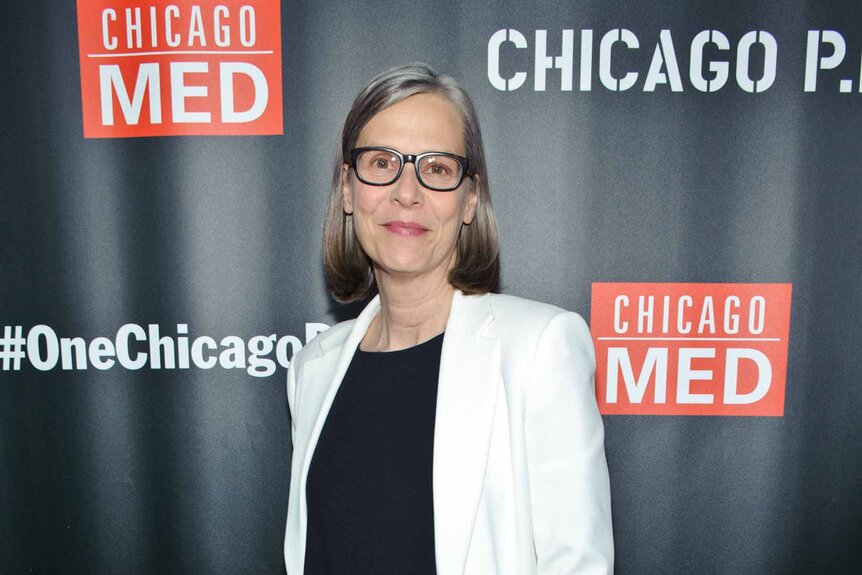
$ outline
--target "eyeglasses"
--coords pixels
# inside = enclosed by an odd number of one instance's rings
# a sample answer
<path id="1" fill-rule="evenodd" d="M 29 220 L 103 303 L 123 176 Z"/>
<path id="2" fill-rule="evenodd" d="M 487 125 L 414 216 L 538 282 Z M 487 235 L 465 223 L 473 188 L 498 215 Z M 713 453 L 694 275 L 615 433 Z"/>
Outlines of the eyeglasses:
<path id="1" fill-rule="evenodd" d="M 350 155 L 351 163 L 360 181 L 368 185 L 383 186 L 391 184 L 399 178 L 406 162 L 413 162 L 418 180 L 424 187 L 434 191 L 452 191 L 459 187 L 463 180 L 468 174 L 469 162 L 467 158 L 446 152 L 427 152 L 415 155 L 403 154 L 393 149 L 381 147 L 361 147 L 351 150 Z"/>

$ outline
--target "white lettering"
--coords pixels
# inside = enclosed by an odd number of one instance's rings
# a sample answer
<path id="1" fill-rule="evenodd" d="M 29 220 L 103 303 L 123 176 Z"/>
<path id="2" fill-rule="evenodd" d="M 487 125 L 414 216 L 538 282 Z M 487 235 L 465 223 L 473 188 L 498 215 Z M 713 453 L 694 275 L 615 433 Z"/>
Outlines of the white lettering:
<path id="1" fill-rule="evenodd" d="M 712 296 L 704 296 L 704 302 L 703 309 L 702 309 L 698 326 L 697 333 L 705 333 L 705 327 L 709 327 L 709 334 L 715 334 L 716 330 L 715 316 L 714 309 L 714 305 Z"/>
<path id="2" fill-rule="evenodd" d="M 727 350 L 724 387 L 724 403 L 735 405 L 756 403 L 765 397 L 771 385 L 772 377 L 771 365 L 767 356 L 758 350 L 752 349 L 741 349 L 731 348 Z M 758 372 L 757 384 L 751 392 L 742 395 L 738 391 L 738 365 L 740 359 L 748 359 L 755 362 Z"/>
<path id="3" fill-rule="evenodd" d="M 561 91 L 572 91 L 573 82 L 574 42 L 574 31 L 570 29 L 562 30 L 562 52 L 561 56 L 552 57 L 547 55 L 547 30 L 536 30 L 535 61 L 535 68 L 534 87 L 535 91 L 544 91 L 546 83 L 546 73 L 548 69 L 555 68 L 561 70 Z"/>
<path id="4" fill-rule="evenodd" d="M 642 295 L 638 297 L 638 333 L 652 333 L 653 329 L 654 296 L 651 295 L 645 298 L 646 297 Z M 646 328 L 644 325 L 644 321 L 646 321 Z"/>
<path id="5" fill-rule="evenodd" d="M 73 369 L 82 370 L 86 370 L 87 366 L 87 353 L 86 344 L 83 338 L 79 337 L 75 338 L 60 338 L 61 358 L 61 365 L 64 370 L 69 370 Z M 74 351 L 75 354 L 73 363 L 72 351 Z"/>
<path id="6" fill-rule="evenodd" d="M 236 336 L 226 336 L 220 342 L 221 346 L 227 348 L 222 351 L 219 356 L 219 363 L 224 369 L 241 368 L 246 368 L 245 357 L 245 344 L 243 340 Z"/>
<path id="7" fill-rule="evenodd" d="M 777 65 L 777 43 L 775 39 L 770 33 L 763 31 L 752 31 L 745 34 L 740 40 L 737 50 L 736 75 L 738 84 L 745 92 L 756 93 L 765 92 L 775 81 Z M 760 43 L 765 51 L 763 76 L 757 81 L 752 80 L 749 73 L 749 60 L 750 50 L 754 43 Z"/>
<path id="8" fill-rule="evenodd" d="M 272 375 L 276 370 L 275 362 L 269 359 L 265 359 L 265 356 L 272 352 L 277 335 L 273 334 L 269 336 L 256 336 L 250 339 L 248 343 L 248 348 L 250 353 L 249 362 L 249 366 L 247 371 L 249 375 L 260 377 L 266 377 Z"/>
<path id="9" fill-rule="evenodd" d="M 488 77 L 489 81 L 494 88 L 500 91 L 512 91 L 521 87 L 526 80 L 527 76 L 526 72 L 516 72 L 513 77 L 507 80 L 502 77 L 500 73 L 500 50 L 503 43 L 508 41 L 512 43 L 516 49 L 523 49 L 527 48 L 527 43 L 526 39 L 519 31 L 512 29 L 499 29 L 490 37 L 488 45 Z"/>
<path id="10" fill-rule="evenodd" d="M 607 389 L 606 398 L 607 403 L 617 403 L 618 393 L 618 373 L 622 372 L 624 383 L 630 403 L 641 403 L 653 373 L 655 371 L 655 403 L 660 404 L 666 402 L 668 352 L 667 348 L 652 348 L 648 349 L 642 368 L 635 381 L 634 374 L 627 348 L 608 347 Z"/>
<path id="11" fill-rule="evenodd" d="M 229 18 L 229 12 L 227 7 L 223 5 L 217 5 L 214 10 L 214 41 L 217 46 L 222 47 L 228 47 L 230 44 L 230 28 L 228 24 L 222 24 L 222 18 L 227 19 Z"/>
<path id="12" fill-rule="evenodd" d="M 725 300 L 724 313 L 724 320 L 723 325 L 724 333 L 730 335 L 737 334 L 739 329 L 739 314 L 731 309 L 738 310 L 740 305 L 740 300 L 738 296 L 732 295 Z"/>
<path id="13" fill-rule="evenodd" d="M 221 118 L 224 123 L 244 123 L 254 121 L 262 115 L 266 108 L 268 101 L 268 85 L 265 77 L 261 70 L 252 64 L 240 62 L 221 62 L 220 67 L 221 105 Z M 254 87 L 254 102 L 248 110 L 241 112 L 235 111 L 234 98 L 234 74 L 244 74 L 250 78 Z"/>
<path id="14" fill-rule="evenodd" d="M 618 334 L 624 334 L 628 328 L 628 321 L 621 321 L 622 313 L 621 307 L 628 307 L 629 303 L 629 299 L 626 295 L 620 294 L 615 298 L 614 307 L 614 331 Z"/>
<path id="15" fill-rule="evenodd" d="M 133 98 L 130 100 L 118 65 L 103 65 L 99 66 L 100 74 L 100 87 L 102 124 L 106 126 L 114 125 L 113 99 L 112 94 L 116 94 L 126 125 L 138 125 L 145 91 L 149 94 L 149 116 L 151 124 L 158 124 L 162 122 L 161 109 L 159 69 L 159 63 L 145 63 L 140 65 L 136 80 Z"/>
<path id="16" fill-rule="evenodd" d="M 117 17 L 116 11 L 110 8 L 105 8 L 102 13 L 102 37 L 103 45 L 106 50 L 115 50 L 118 45 L 118 40 L 115 35 L 111 35 L 108 29 L 108 19 L 116 23 Z"/>
<path id="17" fill-rule="evenodd" d="M 159 324 L 149 324 L 148 328 L 148 332 L 150 364 L 151 369 L 162 369 L 162 352 L 164 352 L 165 365 L 165 369 L 175 369 L 175 347 L 173 339 L 168 336 L 160 337 Z"/>
<path id="18" fill-rule="evenodd" d="M 726 51 L 730 49 L 729 39 L 721 32 L 717 30 L 704 30 L 697 34 L 692 41 L 690 53 L 690 80 L 695 89 L 704 92 L 715 92 L 722 88 L 727 82 L 729 75 L 729 63 L 725 61 L 713 61 L 709 63 L 709 71 L 714 74 L 714 79 L 708 80 L 703 76 L 703 52 L 706 44 L 714 44 L 718 50 Z"/>
<path id="19" fill-rule="evenodd" d="M 629 89 L 634 85 L 637 80 L 638 74 L 634 72 L 629 72 L 619 79 L 613 76 L 611 63 L 613 46 L 616 42 L 620 42 L 630 49 L 635 49 L 639 48 L 639 43 L 637 38 L 629 29 L 616 29 L 608 31 L 603 37 L 600 44 L 599 73 L 600 80 L 605 87 L 612 91 L 624 91 Z"/>
<path id="20" fill-rule="evenodd" d="M 173 32 L 172 25 L 172 20 L 179 18 L 180 11 L 176 5 L 168 5 L 165 10 L 165 27 L 166 43 L 171 47 L 178 47 L 181 42 L 181 38 L 179 34 Z"/>
<path id="21" fill-rule="evenodd" d="M 581 91 L 590 91 L 592 84 L 592 65 L 593 43 L 593 31 L 589 29 L 581 30 L 580 77 L 579 87 Z"/>
<path id="22" fill-rule="evenodd" d="M 150 29 L 151 47 L 154 48 L 158 47 L 157 10 L 155 6 L 150 6 Z"/>
<path id="23" fill-rule="evenodd" d="M 762 296 L 753 296 L 749 304 L 748 325 L 750 333 L 757 335 L 762 333 L 765 327 L 766 299 Z"/>
<path id="24" fill-rule="evenodd" d="M 708 381 L 712 379 L 713 372 L 709 370 L 694 370 L 691 366 L 692 359 L 715 357 L 715 348 L 680 348 L 678 361 L 677 404 L 714 404 L 714 395 L 707 393 L 700 394 L 690 392 L 691 381 Z"/>
<path id="25" fill-rule="evenodd" d="M 141 14 L 141 10 L 138 6 L 133 13 L 131 8 L 126 8 L 125 12 L 126 20 L 126 31 L 127 49 L 142 48 Z M 134 12 L 134 18 L 132 15 Z"/>
<path id="26" fill-rule="evenodd" d="M 147 361 L 147 355 L 141 352 L 137 353 L 134 360 L 129 354 L 129 341 L 130 337 L 134 337 L 136 341 L 141 342 L 146 341 L 146 333 L 141 326 L 134 324 L 124 324 L 118 331 L 116 337 L 116 357 L 122 367 L 131 370 L 138 370 L 144 367 Z"/>
<path id="27" fill-rule="evenodd" d="M 240 7 L 240 43 L 245 47 L 253 47 L 256 42 L 256 15 L 253 7 L 248 5 Z"/>
<path id="28" fill-rule="evenodd" d="M 99 370 L 107 370 L 114 366 L 116 362 L 113 358 L 115 354 L 114 345 L 112 341 L 105 337 L 97 337 L 90 342 L 89 349 L 89 355 L 90 363 Z"/>
<path id="29" fill-rule="evenodd" d="M 188 333 L 188 324 L 177 324 L 177 331 L 178 335 L 177 340 L 177 361 L 179 369 L 188 369 L 190 366 Z"/>
<path id="30" fill-rule="evenodd" d="M 190 47 L 194 46 L 195 38 L 199 41 L 201 47 L 207 47 L 203 24 L 201 11 L 199 5 L 193 5 L 191 9 L 189 30 L 187 44 Z"/>
<path id="31" fill-rule="evenodd" d="M 52 328 L 46 325 L 39 325 L 35 326 L 29 330 L 27 338 L 27 356 L 30 362 L 37 370 L 46 371 L 53 369 L 57 364 L 59 357 L 59 346 L 56 334 Z M 44 338 L 45 344 L 45 354 L 43 358 L 39 344 L 40 338 Z"/>
<path id="32" fill-rule="evenodd" d="M 684 295 L 679 298 L 677 313 L 677 331 L 681 334 L 688 334 L 691 330 L 691 321 L 684 321 L 685 308 L 691 308 L 693 304 L 693 299 L 689 295 Z"/>
<path id="33" fill-rule="evenodd" d="M 816 92 L 818 70 L 835 69 L 843 60 L 846 53 L 846 44 L 841 34 L 833 30 L 809 30 L 807 38 L 806 62 L 804 78 L 804 92 Z M 832 52 L 830 56 L 819 57 L 820 43 L 832 45 Z"/>
<path id="34" fill-rule="evenodd" d="M 213 351 L 217 349 L 217 345 L 215 340 L 208 336 L 201 336 L 194 340 L 191 347 L 191 357 L 196 367 L 203 369 L 209 369 L 215 366 L 217 362 L 217 358 L 210 356 L 205 358 L 203 354 L 203 349 L 205 346 L 208 350 Z"/>
<path id="35" fill-rule="evenodd" d="M 644 88 L 645 93 L 654 91 L 657 84 L 665 84 L 669 82 L 673 92 L 679 92 L 683 91 L 682 81 L 676 57 L 670 30 L 662 30 L 660 33 L 660 42 L 657 44 L 649 70 L 646 77 Z M 667 74 L 661 71 L 662 67 L 667 68 Z"/>
<path id="36" fill-rule="evenodd" d="M 170 66 L 172 113 L 174 123 L 209 123 L 212 115 L 208 112 L 191 112 L 186 110 L 186 99 L 196 97 L 206 97 L 208 93 L 207 86 L 186 86 L 184 76 L 188 73 L 206 73 L 208 69 L 208 62 L 171 62 Z"/>

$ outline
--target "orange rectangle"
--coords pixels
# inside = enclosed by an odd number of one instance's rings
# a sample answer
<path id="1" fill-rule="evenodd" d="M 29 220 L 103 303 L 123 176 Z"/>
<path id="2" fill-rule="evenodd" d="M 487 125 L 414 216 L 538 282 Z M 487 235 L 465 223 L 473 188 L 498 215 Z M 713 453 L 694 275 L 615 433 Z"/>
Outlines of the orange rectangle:
<path id="1" fill-rule="evenodd" d="M 85 138 L 104 138 L 185 135 L 243 135 L 283 133 L 280 7 L 278 0 L 149 0 L 143 3 L 124 0 L 77 0 L 83 124 Z"/>
<path id="2" fill-rule="evenodd" d="M 602 414 L 782 416 L 784 408 L 792 284 L 658 283 L 594 283 L 592 287 L 591 330 L 596 350 L 596 396 Z"/>

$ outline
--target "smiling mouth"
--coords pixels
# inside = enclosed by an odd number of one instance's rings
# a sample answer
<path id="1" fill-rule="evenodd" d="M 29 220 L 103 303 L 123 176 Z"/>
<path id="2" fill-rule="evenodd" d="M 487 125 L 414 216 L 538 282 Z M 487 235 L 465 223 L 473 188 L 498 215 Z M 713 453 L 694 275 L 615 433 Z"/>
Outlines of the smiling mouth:
<path id="1" fill-rule="evenodd" d="M 393 221 L 384 224 L 384 227 L 391 233 L 403 236 L 419 236 L 429 231 L 427 228 L 415 222 Z"/>

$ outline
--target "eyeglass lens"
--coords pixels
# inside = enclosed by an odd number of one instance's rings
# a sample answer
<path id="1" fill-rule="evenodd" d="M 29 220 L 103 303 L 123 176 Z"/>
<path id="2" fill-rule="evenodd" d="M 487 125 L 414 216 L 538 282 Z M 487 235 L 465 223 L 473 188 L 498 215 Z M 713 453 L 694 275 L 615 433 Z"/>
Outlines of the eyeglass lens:
<path id="1" fill-rule="evenodd" d="M 424 186 L 434 189 L 451 189 L 457 186 L 461 180 L 462 167 L 458 160 L 449 156 L 431 153 L 420 158 L 416 167 L 419 180 Z M 364 182 L 380 185 L 386 185 L 395 181 L 398 176 L 401 165 L 401 159 L 390 151 L 382 150 L 367 150 L 359 155 L 356 162 L 356 168 L 359 176 Z"/>

